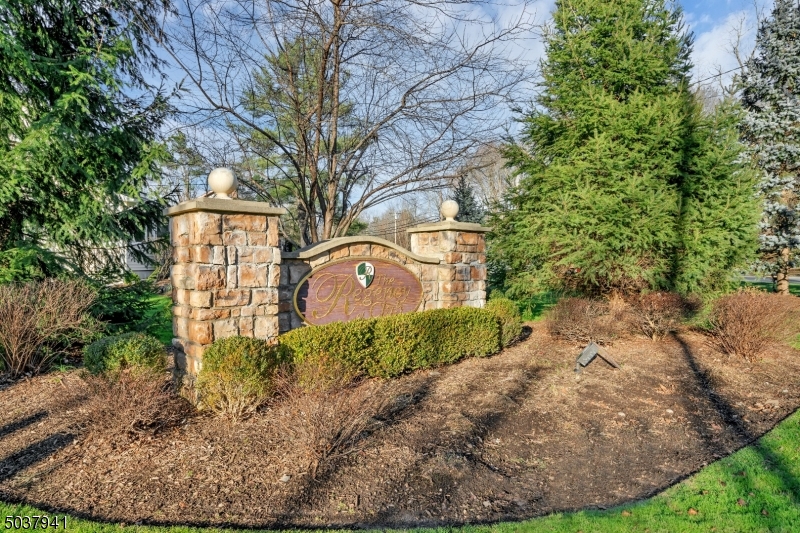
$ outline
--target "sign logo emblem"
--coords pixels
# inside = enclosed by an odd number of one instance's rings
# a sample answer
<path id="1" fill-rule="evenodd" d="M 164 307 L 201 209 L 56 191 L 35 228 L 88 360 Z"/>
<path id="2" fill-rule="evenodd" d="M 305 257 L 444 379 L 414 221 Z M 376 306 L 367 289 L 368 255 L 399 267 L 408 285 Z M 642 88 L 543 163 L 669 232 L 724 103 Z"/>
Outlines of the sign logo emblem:
<path id="1" fill-rule="evenodd" d="M 356 276 L 358 280 L 362 287 L 367 288 L 369 287 L 373 280 L 375 271 L 374 266 L 370 263 L 365 261 L 358 264 L 356 268 Z"/>

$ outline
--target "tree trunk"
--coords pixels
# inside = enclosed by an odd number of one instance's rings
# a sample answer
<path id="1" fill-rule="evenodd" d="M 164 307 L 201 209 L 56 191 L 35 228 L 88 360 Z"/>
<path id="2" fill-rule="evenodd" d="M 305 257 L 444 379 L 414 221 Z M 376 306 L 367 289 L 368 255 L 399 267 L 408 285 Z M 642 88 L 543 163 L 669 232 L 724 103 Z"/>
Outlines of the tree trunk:
<path id="1" fill-rule="evenodd" d="M 781 258 L 779 262 L 779 267 L 780 269 L 776 277 L 776 293 L 784 295 L 790 295 L 788 278 L 789 272 L 789 249 L 788 247 L 781 250 Z"/>

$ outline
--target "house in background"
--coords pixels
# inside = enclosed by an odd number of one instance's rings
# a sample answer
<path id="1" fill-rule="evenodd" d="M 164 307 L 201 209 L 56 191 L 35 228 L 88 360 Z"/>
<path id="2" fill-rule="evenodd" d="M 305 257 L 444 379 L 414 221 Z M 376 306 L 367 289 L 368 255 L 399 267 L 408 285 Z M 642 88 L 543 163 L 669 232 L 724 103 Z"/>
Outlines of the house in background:
<path id="1" fill-rule="evenodd" d="M 124 263 L 127 269 L 138 276 L 141 279 L 146 279 L 159 267 L 161 262 L 171 259 L 171 251 L 163 257 L 159 257 L 151 253 L 142 252 L 150 261 L 144 262 L 138 259 L 136 254 L 131 250 L 139 245 L 161 239 L 168 234 L 168 227 L 160 228 L 156 231 L 149 231 L 143 234 L 137 235 L 135 239 L 128 243 L 128 246 L 124 248 Z"/>

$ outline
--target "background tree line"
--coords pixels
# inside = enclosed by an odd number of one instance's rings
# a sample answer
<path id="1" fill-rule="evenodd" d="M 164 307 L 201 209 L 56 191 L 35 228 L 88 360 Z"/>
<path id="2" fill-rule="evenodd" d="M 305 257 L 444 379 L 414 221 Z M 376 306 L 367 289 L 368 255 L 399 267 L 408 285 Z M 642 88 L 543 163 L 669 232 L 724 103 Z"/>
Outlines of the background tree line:
<path id="1" fill-rule="evenodd" d="M 798 256 L 796 95 L 798 10 L 796 2 L 781 0 L 760 26 L 756 47 L 728 99 L 708 110 L 689 79 L 692 40 L 679 9 L 663 0 L 560 0 L 544 35 L 547 52 L 538 78 L 514 51 L 533 31 L 530 6 L 522 3 L 517 18 L 503 22 L 489 16 L 489 2 L 404 1 L 232 2 L 221 4 L 204 0 L 96 4 L 73 0 L 37 2 L 3 0 L 0 4 L 3 128 L 0 158 L 0 260 L 9 279 L 48 275 L 61 269 L 88 271 L 102 263 L 119 272 L 118 249 L 134 236 L 159 226 L 162 204 L 201 195 L 207 170 L 221 163 L 233 167 L 243 181 L 241 196 L 289 208 L 282 233 L 300 245 L 354 232 L 364 211 L 405 195 L 450 189 L 462 203 L 461 218 L 489 222 L 497 228 L 490 248 L 495 271 L 503 273 L 496 288 L 514 296 L 551 288 L 588 293 L 633 292 L 668 288 L 684 292 L 723 291 L 733 272 L 760 263 L 782 288 Z M 503 110 L 524 100 L 526 82 L 539 84 L 532 107 L 519 115 L 523 129 L 516 141 L 502 145 Z M 183 80 L 171 93 L 162 82 L 168 73 Z"/>

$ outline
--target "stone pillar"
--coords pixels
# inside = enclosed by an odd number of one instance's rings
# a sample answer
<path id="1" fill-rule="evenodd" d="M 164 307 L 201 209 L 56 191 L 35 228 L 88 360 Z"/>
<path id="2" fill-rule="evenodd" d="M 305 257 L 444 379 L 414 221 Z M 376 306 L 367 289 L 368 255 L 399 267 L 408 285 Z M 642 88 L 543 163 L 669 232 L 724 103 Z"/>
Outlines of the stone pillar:
<path id="1" fill-rule="evenodd" d="M 417 255 L 439 257 L 440 263 L 435 270 L 423 270 L 422 282 L 425 293 L 425 309 L 457 307 L 461 306 L 484 307 L 486 300 L 486 275 L 485 234 L 491 229 L 478 224 L 457 222 L 452 219 L 436 223 L 417 226 L 407 230 L 411 235 L 411 251 Z"/>
<path id="2" fill-rule="evenodd" d="M 176 358 L 176 368 L 194 375 L 201 369 L 203 350 L 216 339 L 238 335 L 269 339 L 278 338 L 278 289 L 280 277 L 281 252 L 279 247 L 278 228 L 279 216 L 287 211 L 258 202 L 218 198 L 199 198 L 168 208 L 165 214 L 170 217 L 170 231 L 174 263 L 171 274 L 173 290 L 173 345 L 183 352 Z"/>

